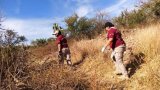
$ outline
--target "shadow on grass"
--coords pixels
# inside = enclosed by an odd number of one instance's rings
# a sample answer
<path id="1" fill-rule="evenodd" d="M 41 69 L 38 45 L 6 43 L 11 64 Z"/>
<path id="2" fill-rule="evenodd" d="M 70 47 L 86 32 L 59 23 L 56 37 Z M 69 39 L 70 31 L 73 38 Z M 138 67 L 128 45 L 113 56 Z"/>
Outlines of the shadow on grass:
<path id="1" fill-rule="evenodd" d="M 145 62 L 144 61 L 145 55 L 141 52 L 137 54 L 131 54 L 130 57 L 130 64 L 129 62 L 126 66 L 126 70 L 127 69 L 129 73 L 129 77 L 132 77 L 130 76 L 134 75 L 135 72 L 139 69 L 141 64 Z"/>
<path id="2" fill-rule="evenodd" d="M 82 55 L 82 58 L 73 64 L 73 66 L 77 66 L 81 64 L 82 62 L 83 64 L 83 62 L 88 55 L 85 51 Z"/>

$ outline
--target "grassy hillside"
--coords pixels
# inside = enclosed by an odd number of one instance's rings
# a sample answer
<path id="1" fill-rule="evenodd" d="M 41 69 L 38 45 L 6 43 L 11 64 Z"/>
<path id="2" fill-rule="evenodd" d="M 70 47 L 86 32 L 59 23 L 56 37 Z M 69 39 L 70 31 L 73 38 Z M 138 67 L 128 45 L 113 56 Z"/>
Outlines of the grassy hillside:
<path id="1" fill-rule="evenodd" d="M 144 2 L 142 0 L 136 10 L 130 11 L 125 10 L 118 16 L 111 19 L 117 27 L 122 28 L 121 31 L 124 39 L 127 45 L 127 48 L 124 54 L 124 63 L 129 73 L 130 79 L 128 80 L 123 80 L 119 79 L 117 75 L 114 74 L 115 67 L 113 62 L 110 58 L 111 50 L 104 53 L 101 52 L 101 49 L 107 40 L 102 36 L 106 36 L 102 28 L 107 19 L 107 15 L 100 12 L 93 18 L 82 17 L 78 17 L 78 15 L 74 14 L 64 19 L 66 26 L 67 24 L 66 30 L 61 32 L 65 34 L 72 35 L 68 39 L 69 46 L 71 51 L 71 57 L 73 64 L 73 68 L 66 65 L 59 65 L 58 62 L 57 51 L 57 47 L 54 42 L 55 38 L 43 39 L 38 39 L 32 42 L 32 46 L 25 46 L 24 43 L 26 40 L 26 38 L 17 34 L 17 33 L 11 30 L 5 30 L 0 32 L 0 89 L 5 90 L 33 90 L 31 89 L 40 90 L 116 90 L 159 90 L 160 86 L 160 34 L 160 22 L 159 24 L 160 16 L 160 0 L 148 0 L 148 2 Z M 2 27 L 1 23 L 3 18 L 0 13 L 0 29 Z"/>
<path id="2" fill-rule="evenodd" d="M 78 41 L 78 42 L 73 40 L 69 43 L 70 45 L 72 60 L 74 64 L 74 68 L 71 68 L 67 66 L 59 66 L 57 63 L 56 55 L 55 51 L 52 50 L 49 55 L 43 55 L 40 60 L 43 61 L 44 59 L 44 63 L 38 66 L 42 66 L 41 67 L 39 71 L 32 70 L 34 71 L 31 74 L 31 80 L 30 80 L 34 88 L 44 88 L 53 89 L 74 90 L 72 89 L 81 90 L 79 89 L 86 90 L 86 89 L 93 90 L 102 90 L 115 89 L 122 90 L 120 89 L 133 90 L 158 90 L 160 85 L 159 80 L 160 82 L 160 73 L 158 69 L 160 68 L 160 60 L 159 62 L 160 56 L 160 38 L 159 34 L 160 26 L 159 24 L 155 25 L 150 25 L 150 26 L 139 29 L 138 29 L 134 32 L 130 34 L 129 33 L 125 33 L 124 37 L 128 47 L 129 52 L 133 52 L 127 54 L 126 50 L 125 56 L 125 60 L 129 63 L 130 79 L 126 81 L 121 81 L 123 80 L 118 79 L 118 76 L 114 75 L 114 65 L 111 59 L 110 58 L 110 52 L 106 51 L 103 55 L 100 51 L 102 47 L 105 42 L 104 38 L 100 37 L 100 36 L 95 39 L 89 40 L 84 40 Z M 43 53 L 45 51 L 41 50 L 43 51 L 39 51 L 39 54 Z M 42 47 L 44 50 L 48 47 Z M 53 47 L 49 47 L 47 48 L 51 48 Z M 35 60 L 37 59 L 32 58 Z M 33 51 L 34 52 L 35 48 Z"/>

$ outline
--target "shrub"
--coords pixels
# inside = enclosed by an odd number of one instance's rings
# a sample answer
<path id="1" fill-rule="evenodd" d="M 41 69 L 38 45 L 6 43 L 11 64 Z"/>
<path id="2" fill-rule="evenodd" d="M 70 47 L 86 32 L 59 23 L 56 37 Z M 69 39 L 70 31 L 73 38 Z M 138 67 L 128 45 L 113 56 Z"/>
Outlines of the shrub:
<path id="1" fill-rule="evenodd" d="M 138 6 L 138 9 L 128 12 L 127 10 L 122 11 L 121 15 L 113 19 L 113 20 L 119 27 L 128 28 L 133 28 L 137 26 L 142 26 L 147 25 L 151 23 L 154 23 L 159 21 L 160 13 L 160 0 L 150 0 L 147 2 L 142 2 L 142 5 Z"/>
<path id="2" fill-rule="evenodd" d="M 68 27 L 67 26 L 67 31 L 68 29 L 71 33 L 72 37 L 74 37 L 76 39 L 80 40 L 85 38 L 90 39 L 94 38 L 98 35 L 96 34 L 100 34 L 102 30 L 102 26 L 104 25 L 104 22 L 106 18 L 104 17 L 107 15 L 100 13 L 94 18 L 92 18 L 90 19 L 86 17 L 78 17 L 77 14 L 75 14 L 65 19 L 65 21 Z"/>
<path id="3" fill-rule="evenodd" d="M 43 46 L 47 44 L 47 39 L 37 39 L 35 40 L 30 43 L 34 46 Z"/>
<path id="4" fill-rule="evenodd" d="M 19 82 L 20 81 L 24 81 L 27 79 L 22 79 L 28 75 L 27 72 L 28 74 L 27 63 L 27 58 L 28 54 L 26 50 L 25 51 L 25 47 L 22 43 L 24 40 L 25 42 L 25 37 L 22 37 L 20 36 L 16 33 L 11 30 L 7 30 L 7 31 L 0 32 L 0 43 L 1 41 L 0 46 L 0 68 L 1 66 L 0 73 L 0 89 L 13 89 L 12 85 L 16 86 L 15 84 Z M 20 45 L 21 44 L 23 45 Z"/>

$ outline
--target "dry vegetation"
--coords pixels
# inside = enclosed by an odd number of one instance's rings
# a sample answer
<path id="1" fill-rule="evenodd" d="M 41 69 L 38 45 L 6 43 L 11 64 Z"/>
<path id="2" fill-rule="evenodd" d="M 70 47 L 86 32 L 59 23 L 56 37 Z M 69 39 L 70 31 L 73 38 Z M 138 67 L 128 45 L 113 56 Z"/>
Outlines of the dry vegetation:
<path id="1" fill-rule="evenodd" d="M 158 90 L 160 85 L 159 80 L 160 82 L 160 73 L 158 69 L 159 69 L 160 63 L 160 45 L 160 35 L 159 37 L 160 31 L 159 33 L 160 27 L 158 23 L 157 25 L 153 25 L 143 28 L 145 29 L 138 30 L 135 34 L 135 35 L 129 37 L 130 39 L 128 40 L 132 40 L 133 44 L 134 53 L 138 53 L 140 52 L 144 54 L 145 55 L 144 64 L 142 64 L 141 68 L 138 70 L 137 71 L 133 77 L 133 79 L 131 83 L 128 85 L 132 86 L 135 85 L 133 89 L 137 89 L 137 88 L 142 90 L 143 89 L 154 90 Z"/>
<path id="2" fill-rule="evenodd" d="M 58 65 L 57 62 L 56 47 L 53 42 L 47 45 L 38 47 L 33 47 L 26 51 L 26 48 L 22 46 L 16 46 L 19 44 L 12 45 L 13 43 L 11 42 L 7 44 L 8 46 L 2 44 L 0 49 L 1 53 L 1 89 L 33 88 L 34 89 L 47 90 L 45 89 L 54 90 L 106 90 L 115 89 L 122 90 L 120 89 L 133 90 L 144 90 L 142 89 L 150 90 L 155 89 L 153 90 L 158 90 L 160 85 L 159 80 L 160 74 L 159 70 L 160 58 L 160 38 L 159 34 L 160 24 L 152 25 L 147 27 L 139 29 L 129 34 L 127 32 L 125 39 L 127 46 L 131 49 L 129 54 L 125 54 L 125 60 L 128 60 L 129 64 L 128 66 L 130 73 L 130 79 L 126 81 L 119 80 L 117 76 L 113 74 L 114 69 L 114 65 L 110 57 L 110 51 L 106 51 L 103 55 L 100 51 L 102 47 L 105 42 L 104 38 L 100 37 L 100 36 L 94 39 L 88 40 L 82 40 L 78 41 L 74 40 L 69 40 L 69 45 L 71 50 L 72 60 L 75 67 L 70 67 L 66 65 L 62 66 Z M 28 52 L 30 52 L 30 59 L 28 56 Z M 10 38 L 8 37 L 7 41 L 10 41 Z M 12 38 L 12 41 L 17 40 Z M 14 37 L 17 38 L 19 37 Z"/>
<path id="3" fill-rule="evenodd" d="M 0 89 L 5 90 L 15 90 L 19 89 L 24 90 L 33 90 L 31 89 L 40 90 L 116 90 L 159 90 L 160 86 L 160 46 L 160 35 L 159 37 L 160 24 L 151 25 L 147 23 L 158 22 L 160 13 L 159 10 L 159 0 L 150 0 L 150 2 L 142 5 L 138 11 L 135 11 L 129 14 L 127 11 L 119 17 L 117 19 L 117 23 L 124 28 L 130 28 L 136 26 L 142 27 L 134 30 L 124 30 L 123 35 L 125 39 L 127 46 L 127 50 L 124 57 L 124 62 L 130 74 L 130 79 L 123 81 L 117 78 L 119 77 L 113 73 L 115 69 L 112 61 L 110 58 L 110 51 L 105 51 L 105 53 L 101 53 L 101 49 L 106 41 L 103 37 L 97 35 L 103 31 L 99 29 L 101 29 L 104 22 L 104 18 L 100 16 L 97 23 L 96 19 L 91 20 L 84 17 L 78 20 L 79 24 L 75 21 L 79 18 L 73 16 L 69 17 L 66 22 L 69 26 L 68 29 L 71 30 L 76 29 L 71 33 L 76 33 L 75 35 L 81 36 L 81 34 L 85 34 L 90 40 L 81 37 L 73 37 L 77 39 L 68 40 L 71 51 L 72 61 L 74 65 L 70 67 L 66 65 L 58 65 L 57 52 L 56 53 L 57 48 L 51 40 L 48 44 L 44 39 L 38 41 L 40 42 L 39 46 L 30 46 L 29 49 L 22 44 L 24 37 L 21 37 L 21 41 L 17 34 L 12 31 L 7 32 L 3 33 L 0 32 Z M 86 30 L 90 30 L 95 29 L 91 32 L 85 31 Z M 129 18 L 124 17 L 124 15 L 129 15 Z M 142 23 L 149 26 L 143 27 Z M 95 24 L 99 27 L 92 28 Z M 145 13 L 147 9 L 151 12 Z M 93 21 L 95 23 L 89 23 Z M 78 30 L 78 32 L 75 31 Z"/>
<path id="4" fill-rule="evenodd" d="M 20 45 L 21 41 L 22 43 L 24 39 L 22 36 L 21 38 L 14 32 L 10 30 L 5 31 L 1 32 L 0 33 L 0 65 L 1 69 L 0 70 L 0 89 L 3 90 L 11 90 L 15 89 L 21 85 L 25 83 L 22 82 L 27 82 L 28 78 L 28 68 L 27 62 L 28 58 L 28 54 L 25 47 L 22 45 Z"/>
<path id="5" fill-rule="evenodd" d="M 110 53 L 108 51 L 104 54 L 100 52 L 100 50 L 103 45 L 105 41 L 103 38 L 99 37 L 95 38 L 97 39 L 88 40 L 74 41 L 70 42 L 70 47 L 72 55 L 72 60 L 74 64 L 74 65 L 73 69 L 67 66 L 60 66 L 57 64 L 56 55 L 53 53 L 49 55 L 44 56 L 43 60 L 49 60 L 49 62 L 46 62 L 39 67 L 38 70 L 33 70 L 31 73 L 31 77 L 32 77 L 30 81 L 31 82 L 33 87 L 38 89 L 42 89 L 75 90 L 106 90 L 115 89 L 122 90 L 120 89 L 133 90 L 158 90 L 159 88 L 160 82 L 159 84 L 160 78 L 159 80 L 160 75 L 159 68 L 160 60 L 159 62 L 160 56 L 160 38 L 158 30 L 160 29 L 159 24 L 155 25 L 151 25 L 151 26 L 139 29 L 135 32 L 124 38 L 127 44 L 127 46 L 132 48 L 132 56 L 134 57 L 130 64 L 132 64 L 131 69 L 132 69 L 130 79 L 126 81 L 122 81 L 116 77 L 119 77 L 113 74 L 114 69 L 114 65 L 109 57 L 110 57 Z M 44 51 L 39 51 L 39 54 L 43 52 Z M 47 59 L 44 57 L 48 57 L 48 59 Z M 47 47 L 50 48 L 52 47 Z"/>

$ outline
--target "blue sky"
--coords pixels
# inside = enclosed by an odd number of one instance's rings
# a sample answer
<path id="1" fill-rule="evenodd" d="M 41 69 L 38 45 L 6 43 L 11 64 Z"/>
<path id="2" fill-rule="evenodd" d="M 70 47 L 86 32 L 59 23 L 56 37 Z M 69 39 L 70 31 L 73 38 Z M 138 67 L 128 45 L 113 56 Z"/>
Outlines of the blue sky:
<path id="1" fill-rule="evenodd" d="M 136 3 L 137 5 L 139 1 L 140 0 L 0 0 L 0 10 L 6 18 L 2 25 L 4 28 L 13 29 L 21 35 L 22 35 L 26 36 L 29 41 L 39 38 L 47 38 L 52 37 L 52 24 L 56 22 L 62 26 L 65 26 L 64 19 L 65 18 L 73 14 L 73 13 L 77 13 L 79 17 L 81 17 L 85 16 L 89 18 L 92 18 L 97 12 L 98 11 L 105 12 L 107 13 L 112 17 L 119 15 L 121 11 L 125 10 L 126 8 L 129 10 L 133 10 Z"/>

